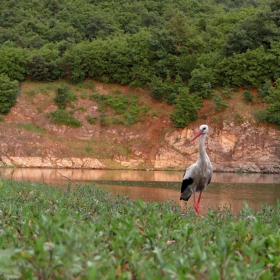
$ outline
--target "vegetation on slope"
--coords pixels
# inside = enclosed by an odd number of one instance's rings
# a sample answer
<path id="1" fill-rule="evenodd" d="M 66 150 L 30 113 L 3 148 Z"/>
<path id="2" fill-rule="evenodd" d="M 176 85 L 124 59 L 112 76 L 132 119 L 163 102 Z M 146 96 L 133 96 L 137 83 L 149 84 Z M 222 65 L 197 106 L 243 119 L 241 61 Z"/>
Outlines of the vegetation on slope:
<path id="1" fill-rule="evenodd" d="M 0 215 L 1 219 L 0 250 L 0 269 L 1 279 L 162 279 L 278 279 L 280 271 L 280 233 L 279 229 L 280 211 L 279 203 L 275 208 L 268 205 L 264 206 L 256 213 L 246 206 L 237 214 L 233 214 L 229 209 L 210 209 L 206 215 L 199 218 L 193 210 L 188 208 L 184 212 L 172 201 L 161 203 L 146 203 L 141 200 L 133 201 L 123 196 L 113 196 L 109 193 L 100 190 L 95 186 L 81 186 L 64 189 L 38 183 L 21 183 L 0 179 Z"/>
<path id="2" fill-rule="evenodd" d="M 273 90 L 279 77 L 279 36 L 280 32 L 279 23 L 280 5 L 278 0 L 266 1 L 262 0 L 240 1 L 219 0 L 203 1 L 194 0 L 190 1 L 181 0 L 175 2 L 170 0 L 158 1 L 147 0 L 139 1 L 124 0 L 121 5 L 116 1 L 64 0 L 27 1 L 21 0 L 13 1 L 3 0 L 0 5 L 1 12 L 0 29 L 0 73 L 12 80 L 23 81 L 27 78 L 40 81 L 52 81 L 62 78 L 67 79 L 73 83 L 78 83 L 89 77 L 104 82 L 111 82 L 129 85 L 133 88 L 138 87 L 149 87 L 152 91 L 152 96 L 159 100 L 166 100 L 170 104 L 177 104 L 182 89 L 189 88 L 189 94 L 205 98 L 212 98 L 214 89 L 228 87 L 262 88 L 268 84 Z M 270 105 L 268 110 L 259 114 L 261 120 L 279 124 L 279 95 L 275 105 Z M 179 120 L 180 126 L 188 124 L 195 109 L 199 107 L 199 103 L 194 103 L 185 120 Z M 1 107 L 1 112 L 8 113 Z"/>

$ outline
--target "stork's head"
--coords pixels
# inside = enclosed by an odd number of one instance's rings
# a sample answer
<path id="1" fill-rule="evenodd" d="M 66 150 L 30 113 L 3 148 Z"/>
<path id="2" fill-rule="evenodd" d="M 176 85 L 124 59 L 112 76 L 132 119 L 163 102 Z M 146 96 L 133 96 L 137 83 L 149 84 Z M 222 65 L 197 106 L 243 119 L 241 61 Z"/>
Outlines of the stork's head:
<path id="1" fill-rule="evenodd" d="M 208 126 L 204 124 L 205 125 L 201 125 L 199 129 L 199 131 L 194 137 L 191 141 L 193 141 L 200 136 L 204 134 L 207 134 L 209 130 Z"/>

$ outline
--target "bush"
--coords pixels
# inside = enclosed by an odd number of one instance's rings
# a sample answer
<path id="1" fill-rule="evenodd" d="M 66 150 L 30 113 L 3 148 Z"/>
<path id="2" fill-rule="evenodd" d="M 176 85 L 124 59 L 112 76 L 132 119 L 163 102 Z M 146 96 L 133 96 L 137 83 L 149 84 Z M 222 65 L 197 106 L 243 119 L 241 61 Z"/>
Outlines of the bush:
<path id="1" fill-rule="evenodd" d="M 243 123 L 244 119 L 241 115 L 237 113 L 235 116 L 235 123 L 239 124 Z"/>
<path id="2" fill-rule="evenodd" d="M 280 102 L 276 102 L 278 103 L 272 104 L 270 105 L 267 110 L 267 121 L 269 122 L 277 125 L 280 126 Z"/>
<path id="3" fill-rule="evenodd" d="M 97 120 L 97 117 L 92 117 L 88 115 L 87 114 L 86 118 L 88 122 L 88 123 L 94 125 L 92 124 L 96 124 Z"/>
<path id="4" fill-rule="evenodd" d="M 55 124 L 61 125 L 65 125 L 74 128 L 80 127 L 83 124 L 79 120 L 74 118 L 70 113 L 64 110 L 57 110 L 55 111 L 48 114 L 50 115 L 47 115 L 51 118 L 51 122 Z"/>
<path id="5" fill-rule="evenodd" d="M 209 98 L 211 97 L 212 85 L 212 81 L 214 81 L 213 74 L 213 72 L 203 66 L 202 66 L 198 69 L 193 70 L 192 74 L 192 78 L 190 80 L 189 84 L 189 88 L 190 92 L 194 93 L 198 93 L 202 98 Z"/>
<path id="6" fill-rule="evenodd" d="M 54 101 L 60 110 L 66 109 L 67 106 L 71 104 L 71 102 L 77 99 L 77 95 L 71 92 L 70 93 L 69 87 L 65 84 L 61 84 L 63 85 L 58 86 L 55 90 L 56 95 L 55 96 Z"/>
<path id="7" fill-rule="evenodd" d="M 266 122 L 267 120 L 267 110 L 259 110 L 257 111 L 256 111 L 254 115 L 258 122 Z"/>
<path id="8" fill-rule="evenodd" d="M 260 89 L 258 89 L 258 93 L 259 97 L 263 98 L 267 96 L 269 94 L 269 90 L 272 85 L 271 86 L 271 82 L 270 80 L 266 80 L 266 81 L 262 88 Z"/>
<path id="9" fill-rule="evenodd" d="M 250 91 L 246 90 L 243 92 L 243 100 L 249 103 L 249 102 L 253 102 L 253 96 Z"/>
<path id="10" fill-rule="evenodd" d="M 176 100 L 176 103 L 174 111 L 172 113 L 171 117 L 174 122 L 176 127 L 180 127 L 182 128 L 186 126 L 191 122 L 198 119 L 198 111 L 200 107 L 201 103 L 201 98 L 196 95 L 190 95 L 188 91 L 189 90 L 181 90 L 181 91 Z"/>
<path id="11" fill-rule="evenodd" d="M 3 114 L 8 114 L 11 108 L 12 107 L 16 104 L 16 100 L 19 90 L 19 83 L 16 81 L 11 81 L 9 77 L 3 74 L 0 74 L 0 113 Z"/>
<path id="12" fill-rule="evenodd" d="M 214 99 L 213 98 L 214 107 L 216 111 L 221 111 L 225 110 L 228 106 L 228 103 L 222 99 L 221 95 L 218 93 L 216 93 Z"/>

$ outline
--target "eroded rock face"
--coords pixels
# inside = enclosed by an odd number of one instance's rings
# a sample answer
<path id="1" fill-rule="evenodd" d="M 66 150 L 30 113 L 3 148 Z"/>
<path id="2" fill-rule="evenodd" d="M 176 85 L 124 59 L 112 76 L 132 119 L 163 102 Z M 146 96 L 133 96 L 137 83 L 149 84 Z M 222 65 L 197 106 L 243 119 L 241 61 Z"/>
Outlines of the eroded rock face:
<path id="1" fill-rule="evenodd" d="M 9 167 L 16 167 L 39 168 L 82 168 L 99 169 L 103 169 L 107 167 L 97 159 L 87 158 L 60 158 L 48 157 L 44 158 L 38 157 L 13 157 L 1 156 L 2 164 Z"/>
<path id="2" fill-rule="evenodd" d="M 252 126 L 246 123 L 241 126 L 228 125 L 224 125 L 223 129 L 218 129 L 210 130 L 209 134 L 206 140 L 206 149 L 213 165 L 215 171 L 246 171 L 257 172 L 280 173 L 280 146 L 279 131 L 271 128 L 264 128 Z M 190 144 L 190 140 L 194 135 L 194 130 L 186 128 L 180 131 L 176 131 L 166 135 L 167 147 L 159 150 L 154 163 L 155 167 L 162 167 L 168 163 L 168 166 L 177 166 L 186 167 L 195 162 L 198 156 L 198 140 Z"/>

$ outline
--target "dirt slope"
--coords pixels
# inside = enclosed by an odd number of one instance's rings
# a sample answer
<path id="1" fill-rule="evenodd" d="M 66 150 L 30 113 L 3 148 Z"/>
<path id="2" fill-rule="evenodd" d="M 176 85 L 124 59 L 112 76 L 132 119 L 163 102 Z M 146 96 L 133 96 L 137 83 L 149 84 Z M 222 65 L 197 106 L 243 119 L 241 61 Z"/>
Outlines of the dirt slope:
<path id="1" fill-rule="evenodd" d="M 48 117 L 49 112 L 55 111 L 57 107 L 53 101 L 55 88 L 62 82 L 44 83 L 37 83 L 28 81 L 21 84 L 21 92 L 16 105 L 0 124 L 1 128 L 0 133 L 1 138 L 0 147 L 0 155 L 19 157 L 49 157 L 64 158 L 75 157 L 79 158 L 88 157 L 98 159 L 108 168 L 154 168 L 154 162 L 160 149 L 166 146 L 166 135 L 181 130 L 175 128 L 170 117 L 173 107 L 163 103 L 156 102 L 151 98 L 149 93 L 141 89 L 132 90 L 128 87 L 112 84 L 102 84 L 95 81 L 71 87 L 71 91 L 78 95 L 78 99 L 70 109 L 74 111 L 74 117 L 82 121 L 83 125 L 78 128 L 72 128 L 62 125 L 56 125 L 51 123 Z M 252 91 L 255 97 L 254 104 L 248 104 L 242 101 L 242 90 L 233 94 L 233 98 L 227 100 L 229 105 L 226 111 L 218 113 L 214 110 L 213 100 L 205 100 L 204 104 L 199 113 L 199 120 L 189 125 L 188 129 L 196 129 L 201 123 L 207 123 L 213 129 L 218 128 L 222 129 L 225 124 L 238 125 L 247 123 L 253 126 L 258 126 L 255 121 L 253 115 L 256 110 L 263 107 L 263 103 L 258 100 L 256 92 Z M 131 94 L 138 95 L 138 106 L 148 106 L 149 109 L 140 121 L 130 125 L 114 124 L 107 126 L 101 125 L 100 119 L 101 113 L 96 102 L 89 98 L 91 93 L 110 94 L 117 93 L 121 95 Z M 104 116 L 119 118 L 111 109 L 107 108 Z M 97 119 L 96 124 L 90 124 L 86 119 L 88 115 Z"/>

